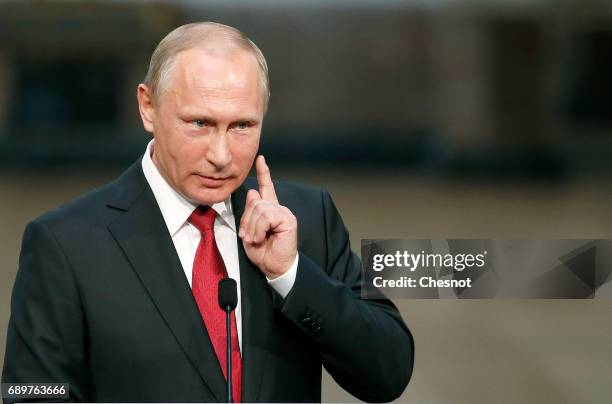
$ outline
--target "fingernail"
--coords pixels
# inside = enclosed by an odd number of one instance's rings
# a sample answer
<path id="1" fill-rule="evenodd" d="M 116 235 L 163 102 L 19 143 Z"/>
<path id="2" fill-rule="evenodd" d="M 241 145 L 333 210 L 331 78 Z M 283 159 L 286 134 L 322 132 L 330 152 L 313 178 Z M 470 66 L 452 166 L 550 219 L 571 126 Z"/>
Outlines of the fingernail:
<path id="1" fill-rule="evenodd" d="M 243 238 L 244 234 L 244 231 L 241 227 L 239 230 L 238 236 L 241 238 Z"/>
<path id="2" fill-rule="evenodd" d="M 244 236 L 244 240 L 247 242 L 248 242 L 252 241 L 250 240 L 250 236 L 248 234 Z"/>

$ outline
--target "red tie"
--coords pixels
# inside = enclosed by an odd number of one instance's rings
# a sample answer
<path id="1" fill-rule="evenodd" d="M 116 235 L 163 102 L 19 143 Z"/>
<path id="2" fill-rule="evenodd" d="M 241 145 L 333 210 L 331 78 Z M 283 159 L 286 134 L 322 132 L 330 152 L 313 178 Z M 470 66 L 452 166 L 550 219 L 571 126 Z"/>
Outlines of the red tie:
<path id="1" fill-rule="evenodd" d="M 192 291 L 212 343 L 224 376 L 227 381 L 226 350 L 226 314 L 218 305 L 218 282 L 228 276 L 223 260 L 216 245 L 214 233 L 214 224 L 216 213 L 213 209 L 205 206 L 200 206 L 193 211 L 188 220 L 201 232 L 201 238 L 195 256 L 192 275 Z M 234 402 L 241 403 L 241 373 L 242 367 L 235 316 L 232 310 L 231 317 L 231 350 L 232 372 L 232 394 Z"/>

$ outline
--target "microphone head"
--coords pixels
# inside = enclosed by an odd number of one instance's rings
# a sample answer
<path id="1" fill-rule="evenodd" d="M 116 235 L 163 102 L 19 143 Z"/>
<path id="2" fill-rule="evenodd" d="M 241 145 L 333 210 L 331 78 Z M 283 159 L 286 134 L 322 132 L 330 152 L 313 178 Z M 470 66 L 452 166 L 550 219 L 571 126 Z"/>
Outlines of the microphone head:
<path id="1" fill-rule="evenodd" d="M 219 281 L 218 288 L 218 299 L 219 305 L 224 312 L 229 305 L 230 310 L 234 310 L 237 305 L 237 285 L 235 280 L 231 278 L 224 278 Z"/>

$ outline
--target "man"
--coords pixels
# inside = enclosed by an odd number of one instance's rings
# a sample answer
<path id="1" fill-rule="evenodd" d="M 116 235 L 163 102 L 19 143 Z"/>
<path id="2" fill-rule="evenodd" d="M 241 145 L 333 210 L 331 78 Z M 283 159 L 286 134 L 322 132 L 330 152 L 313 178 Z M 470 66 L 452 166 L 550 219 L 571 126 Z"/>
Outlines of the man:
<path id="1" fill-rule="evenodd" d="M 257 47 L 236 29 L 215 23 L 198 23 L 179 27 L 162 40 L 155 51 L 145 80 L 136 90 L 143 127 L 154 135 L 144 156 L 115 181 L 35 220 L 26 227 L 13 295 L 3 377 L 5 383 L 49 382 L 70 384 L 70 399 L 78 401 L 202 402 L 226 400 L 225 316 L 216 303 L 218 279 L 228 276 L 238 281 L 239 304 L 231 320 L 231 357 L 234 401 L 292 402 L 321 400 L 321 363 L 348 392 L 365 401 L 389 401 L 401 395 L 412 373 L 413 339 L 394 306 L 387 299 L 362 300 L 360 296 L 360 261 L 350 250 L 348 235 L 328 192 L 298 185 L 273 182 L 264 156 L 256 157 L 269 94 L 266 61 Z M 245 180 L 254 162 L 257 179 Z"/>

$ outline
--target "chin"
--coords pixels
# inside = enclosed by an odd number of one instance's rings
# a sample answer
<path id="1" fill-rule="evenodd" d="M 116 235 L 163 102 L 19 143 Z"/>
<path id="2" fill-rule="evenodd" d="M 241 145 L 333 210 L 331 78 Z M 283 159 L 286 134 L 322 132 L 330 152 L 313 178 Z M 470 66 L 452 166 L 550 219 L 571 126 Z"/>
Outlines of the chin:
<path id="1" fill-rule="evenodd" d="M 192 198 L 189 198 L 198 205 L 212 205 L 216 203 L 225 201 L 229 197 L 230 193 L 210 192 L 204 193 L 199 193 Z"/>
<path id="2" fill-rule="evenodd" d="M 211 205 L 216 203 L 225 201 L 229 197 L 233 191 L 232 187 L 228 185 L 219 188 L 211 189 L 199 189 L 194 192 L 190 192 L 188 195 L 188 199 L 193 203 L 200 205 Z"/>

